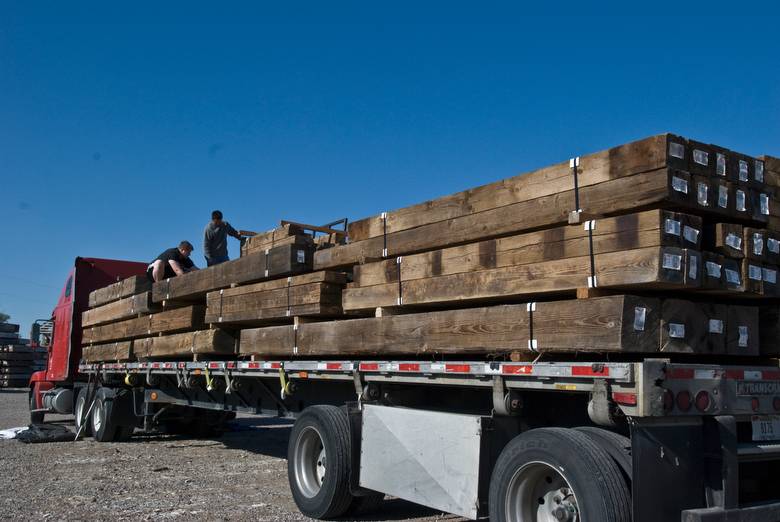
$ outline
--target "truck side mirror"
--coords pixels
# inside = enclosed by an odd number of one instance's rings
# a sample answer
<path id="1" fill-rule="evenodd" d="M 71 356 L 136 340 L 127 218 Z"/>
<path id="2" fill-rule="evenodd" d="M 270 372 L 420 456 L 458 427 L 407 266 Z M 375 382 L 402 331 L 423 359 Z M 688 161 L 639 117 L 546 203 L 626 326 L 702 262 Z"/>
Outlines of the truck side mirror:
<path id="1" fill-rule="evenodd" d="M 53 330 L 54 325 L 52 321 L 44 320 L 36 320 L 33 324 L 31 330 L 31 339 L 39 346 L 47 349 L 51 346 Z"/>

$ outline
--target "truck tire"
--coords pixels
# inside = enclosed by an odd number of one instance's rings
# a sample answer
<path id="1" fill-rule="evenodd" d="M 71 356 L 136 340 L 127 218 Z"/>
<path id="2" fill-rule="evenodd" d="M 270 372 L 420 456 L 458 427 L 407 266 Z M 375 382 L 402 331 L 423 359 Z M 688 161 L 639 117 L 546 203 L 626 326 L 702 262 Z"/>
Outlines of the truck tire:
<path id="1" fill-rule="evenodd" d="M 608 453 L 620 468 L 629 487 L 632 480 L 632 463 L 631 442 L 629 438 L 620 434 L 602 428 L 586 426 L 574 428 L 575 430 L 585 434 L 590 437 Z"/>
<path id="2" fill-rule="evenodd" d="M 36 392 L 35 388 L 32 388 L 30 394 L 30 420 L 32 424 L 40 424 L 44 422 L 44 412 L 33 412 L 33 410 L 38 409 L 36 401 Z"/>
<path id="3" fill-rule="evenodd" d="M 317 405 L 305 409 L 296 421 L 291 433 L 288 446 L 288 478 L 292 494 L 298 508 L 304 515 L 317 519 L 328 519 L 338 517 L 345 513 L 353 501 L 349 486 L 350 480 L 351 454 L 350 434 L 348 418 L 344 411 L 338 407 L 327 405 Z"/>
<path id="4" fill-rule="evenodd" d="M 95 402 L 91 416 L 93 437 L 97 442 L 112 442 L 115 438 L 117 427 L 113 419 L 112 411 L 113 403 L 113 395 L 104 388 L 99 388 L 95 396 Z"/>
<path id="5" fill-rule="evenodd" d="M 533 522 L 549 520 L 574 521 L 627 522 L 631 520 L 630 494 L 619 468 L 608 454 L 588 436 L 575 430 L 560 428 L 541 428 L 528 431 L 514 438 L 502 451 L 492 473 L 489 491 L 490 520 L 506 522 Z"/>
<path id="6" fill-rule="evenodd" d="M 88 411 L 90 405 L 87 403 L 88 393 L 88 387 L 83 387 L 79 390 L 74 407 L 75 427 L 77 432 L 79 431 L 83 421 L 84 425 L 83 436 L 91 436 L 92 432 L 92 427 L 91 414 L 88 418 L 83 418 L 84 414 Z"/>

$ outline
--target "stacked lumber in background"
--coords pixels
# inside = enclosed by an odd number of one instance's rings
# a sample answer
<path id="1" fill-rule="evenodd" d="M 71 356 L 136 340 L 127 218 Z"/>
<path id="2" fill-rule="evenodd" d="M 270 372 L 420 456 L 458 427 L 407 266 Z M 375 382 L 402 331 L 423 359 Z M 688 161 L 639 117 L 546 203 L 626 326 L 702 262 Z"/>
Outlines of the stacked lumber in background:
<path id="1" fill-rule="evenodd" d="M 34 372 L 46 369 L 46 349 L 31 348 L 28 340 L 19 337 L 19 325 L 8 323 L 0 323 L 0 387 L 28 387 L 30 377 Z"/>
<path id="2" fill-rule="evenodd" d="M 631 355 L 733 357 L 780 356 L 780 288 L 776 279 L 780 257 L 780 160 L 769 156 L 755 157 L 670 134 L 662 134 L 436 199 L 347 223 L 347 241 L 339 231 L 284 221 L 276 228 L 244 240 L 240 259 L 158 283 L 84 313 L 85 357 L 96 361 L 164 357 L 349 357 L 426 358 L 464 356 L 526 358 L 576 353 L 615 358 Z"/>

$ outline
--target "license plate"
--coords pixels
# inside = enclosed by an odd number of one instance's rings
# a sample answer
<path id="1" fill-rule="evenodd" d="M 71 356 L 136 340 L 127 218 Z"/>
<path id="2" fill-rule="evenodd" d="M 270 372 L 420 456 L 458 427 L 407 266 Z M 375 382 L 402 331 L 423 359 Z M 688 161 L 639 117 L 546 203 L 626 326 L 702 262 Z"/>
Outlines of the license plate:
<path id="1" fill-rule="evenodd" d="M 752 416 L 752 437 L 753 441 L 761 441 L 776 440 L 780 439 L 780 416 Z"/>

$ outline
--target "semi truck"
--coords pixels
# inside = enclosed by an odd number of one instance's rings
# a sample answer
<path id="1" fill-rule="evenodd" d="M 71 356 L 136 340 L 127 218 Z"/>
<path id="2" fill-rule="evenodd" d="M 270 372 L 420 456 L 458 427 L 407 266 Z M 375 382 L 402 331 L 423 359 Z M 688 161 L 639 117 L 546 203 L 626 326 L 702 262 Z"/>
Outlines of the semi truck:
<path id="1" fill-rule="evenodd" d="M 693 355 L 674 359 L 658 354 L 592 361 L 582 355 L 551 361 L 516 362 L 465 357 L 458 360 L 306 360 L 185 360 L 88 364 L 81 359 L 81 317 L 91 291 L 128 276 L 145 274 L 146 263 L 77 257 L 50 318 L 34 324 L 32 338 L 48 349 L 48 368 L 33 375 L 29 386 L 31 418 L 40 423 L 48 413 L 74 414 L 77 428 L 101 442 L 127 439 L 140 430 L 170 429 L 202 434 L 217 431 L 238 412 L 295 419 L 288 444 L 288 476 L 292 495 L 301 513 L 316 519 L 333 519 L 358 510 L 379 509 L 387 494 L 472 520 L 484 517 L 499 521 L 780 521 L 780 370 L 776 360 L 765 358 L 731 358 L 714 364 Z"/>

